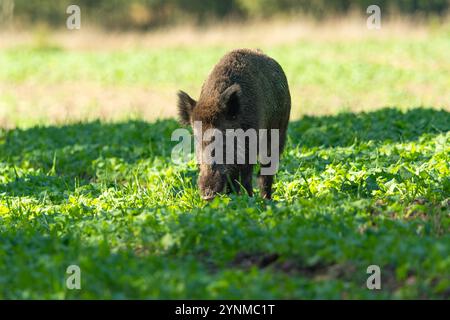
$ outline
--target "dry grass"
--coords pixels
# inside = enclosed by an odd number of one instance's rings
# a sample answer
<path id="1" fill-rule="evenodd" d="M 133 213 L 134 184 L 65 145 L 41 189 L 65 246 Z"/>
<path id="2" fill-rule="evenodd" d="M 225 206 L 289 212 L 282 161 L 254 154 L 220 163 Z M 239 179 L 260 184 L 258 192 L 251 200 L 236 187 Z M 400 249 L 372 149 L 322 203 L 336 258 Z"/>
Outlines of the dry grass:
<path id="1" fill-rule="evenodd" d="M 0 84 L 0 90 L 3 96 L 0 100 L 0 126 L 9 128 L 36 123 L 65 123 L 98 119 L 112 121 L 127 118 L 140 118 L 148 121 L 176 116 L 176 90 L 172 88 L 147 88 L 140 86 L 114 86 L 100 85 L 96 83 L 38 84 L 25 84 L 16 85 Z M 389 105 L 390 99 L 383 93 L 369 92 L 363 97 L 343 97 L 336 94 L 324 94 L 319 87 L 304 87 L 301 91 L 291 90 L 293 104 L 291 119 L 297 119 L 304 115 L 327 115 L 334 114 L 338 111 L 346 111 L 359 112 L 379 109 Z M 436 106 L 450 111 L 450 95 L 437 97 L 433 95 L 434 90 L 431 85 L 426 87 L 416 86 L 411 86 L 404 91 L 413 96 L 423 96 L 422 103 L 409 107 L 416 107 L 420 105 L 431 106 L 438 101 Z M 397 106 L 407 110 L 409 106 Z"/>
<path id="2" fill-rule="evenodd" d="M 158 90 L 146 88 L 139 86 L 128 87 L 122 86 L 108 86 L 95 83 L 83 83 L 43 84 L 32 84 L 28 83 L 16 85 L 0 84 L 0 90 L 3 94 L 3 99 L 0 99 L 0 127 L 13 127 L 20 124 L 37 123 L 64 123 L 81 120 L 92 120 L 97 119 L 108 120 L 116 120 L 136 117 L 151 120 L 157 118 L 175 117 L 176 113 L 175 108 L 176 96 L 172 89 L 157 88 Z"/>
<path id="3" fill-rule="evenodd" d="M 68 50 L 121 50 L 125 48 L 158 48 L 190 46 L 208 46 L 223 45 L 233 47 L 257 46 L 262 45 L 266 46 L 293 43 L 303 40 L 314 41 L 355 41 L 371 37 L 386 39 L 387 38 L 402 38 L 406 36 L 416 38 L 426 38 L 432 30 L 429 26 L 405 19 L 392 20 L 382 25 L 382 30 L 370 30 L 366 28 L 366 18 L 354 16 L 347 18 L 337 18 L 319 22 L 300 17 L 288 20 L 258 21 L 250 23 L 234 23 L 213 25 L 206 28 L 187 25 L 158 29 L 151 32 L 106 32 L 88 26 L 76 31 L 60 30 L 53 31 L 42 25 L 33 31 L 27 30 L 0 33 L 0 48 L 11 47 L 31 43 L 43 35 L 47 36 L 51 35 L 51 41 Z"/>
<path id="4" fill-rule="evenodd" d="M 248 24 L 225 24 L 202 28 L 191 26 L 180 26 L 146 33 L 130 32 L 126 33 L 106 32 L 84 26 L 80 31 L 51 31 L 42 26 L 33 31 L 26 30 L 0 33 L 0 50 L 25 46 L 55 45 L 69 51 L 120 51 L 132 49 L 140 50 L 170 48 L 171 50 L 195 46 L 207 49 L 217 46 L 228 48 L 245 47 L 275 47 L 283 45 L 296 45 L 304 41 L 308 43 L 358 44 L 367 39 L 376 39 L 390 41 L 397 39 L 410 39 L 414 41 L 425 41 L 432 36 L 436 28 L 431 25 L 417 24 L 413 21 L 399 20 L 384 23 L 381 30 L 375 31 L 366 29 L 366 17 L 353 17 L 346 19 L 335 19 L 319 23 L 300 18 L 287 21 L 255 22 Z M 93 119 L 115 120 L 125 117 L 140 117 L 148 120 L 176 116 L 176 91 L 181 88 L 179 83 L 149 86 L 129 84 L 101 84 L 94 81 L 68 82 L 45 84 L 34 81 L 17 82 L 11 83 L 0 80 L 0 126 L 9 127 L 40 123 L 57 123 Z M 372 110 L 392 104 L 392 91 L 369 90 L 363 94 L 355 95 L 348 92 L 328 91 L 321 85 L 298 83 L 291 87 L 293 102 L 292 119 L 298 118 L 305 114 L 331 114 L 341 110 L 357 111 Z M 450 106 L 450 95 L 442 93 L 442 86 L 437 88 L 431 83 L 413 82 L 402 88 L 401 94 L 412 96 L 416 105 L 395 105 L 401 109 L 421 105 L 440 107 L 449 110 Z M 364 56 L 375 64 L 388 64 L 395 68 L 414 70 L 417 66 L 417 61 L 400 56 L 396 58 L 391 55 Z M 442 62 L 433 64 L 430 60 L 427 71 L 439 73 L 442 68 Z M 197 96 L 201 81 L 191 88 L 193 96 Z M 339 59 L 324 52 L 316 58 Z M 447 25 L 441 25 L 438 30 L 450 30 Z M 349 62 L 344 55 L 344 60 L 336 62 L 344 65 Z"/>

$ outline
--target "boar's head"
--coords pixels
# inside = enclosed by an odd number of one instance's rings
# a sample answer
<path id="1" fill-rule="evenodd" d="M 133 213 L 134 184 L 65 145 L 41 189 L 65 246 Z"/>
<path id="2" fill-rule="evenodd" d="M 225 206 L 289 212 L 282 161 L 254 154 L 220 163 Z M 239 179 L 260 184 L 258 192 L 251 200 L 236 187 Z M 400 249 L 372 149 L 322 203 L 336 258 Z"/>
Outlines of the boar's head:
<path id="1" fill-rule="evenodd" d="M 178 94 L 178 110 L 180 123 L 184 125 L 189 125 L 193 128 L 196 141 L 196 156 L 199 169 L 198 185 L 202 198 L 206 200 L 212 200 L 215 195 L 224 191 L 232 191 L 238 189 L 239 171 L 235 161 L 231 163 L 226 163 L 226 148 L 225 144 L 226 140 L 225 135 L 227 129 L 237 129 L 243 126 L 240 114 L 242 99 L 241 88 L 237 83 L 229 86 L 220 93 L 216 92 L 212 94 L 202 94 L 198 102 L 193 99 L 186 93 L 181 90 Z M 217 138 L 214 134 L 222 134 L 223 161 L 219 162 L 215 161 L 215 152 L 214 148 L 208 147 Z"/>

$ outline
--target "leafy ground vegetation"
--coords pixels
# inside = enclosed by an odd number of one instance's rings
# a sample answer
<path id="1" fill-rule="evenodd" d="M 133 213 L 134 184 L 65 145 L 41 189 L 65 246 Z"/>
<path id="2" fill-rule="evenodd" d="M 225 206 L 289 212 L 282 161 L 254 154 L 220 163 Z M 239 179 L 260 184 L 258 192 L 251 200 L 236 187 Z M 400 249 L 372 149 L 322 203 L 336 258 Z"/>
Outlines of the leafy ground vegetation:
<path id="1" fill-rule="evenodd" d="M 307 298 L 443 298 L 449 295 L 449 205 L 450 183 L 449 112 L 426 109 L 416 109 L 403 113 L 391 108 L 369 113 L 304 118 L 290 126 L 288 147 L 280 171 L 273 202 L 265 202 L 258 197 L 232 196 L 205 203 L 201 201 L 195 187 L 196 167 L 194 162 L 175 168 L 170 158 L 172 144 L 168 138 L 178 124 L 171 120 L 148 123 L 137 121 L 109 124 L 96 122 L 55 127 L 41 127 L 1 132 L 0 231 L 0 295 L 4 298 Z M 70 264 L 78 264 L 82 269 L 83 287 L 81 291 L 67 291 L 64 286 L 65 268 Z M 383 290 L 375 292 L 366 289 L 366 267 L 377 263 L 382 269 Z"/>
<path id="2" fill-rule="evenodd" d="M 335 110 L 327 115 L 297 115 L 290 124 L 287 145 L 276 182 L 273 201 L 264 201 L 258 196 L 223 196 L 208 203 L 201 200 L 196 187 L 196 166 L 194 161 L 176 166 L 171 160 L 171 132 L 179 126 L 174 119 L 149 120 L 132 119 L 54 123 L 49 119 L 28 119 L 18 106 L 20 99 L 12 95 L 1 97 L 8 121 L 14 124 L 7 129 L 0 129 L 0 298 L 263 298 L 357 298 L 370 299 L 449 298 L 450 290 L 450 115 L 448 105 L 421 107 L 419 101 L 448 101 L 449 61 L 443 49 L 449 46 L 439 35 L 434 41 L 386 42 L 379 40 L 349 42 L 285 44 L 269 48 L 287 70 L 295 96 L 304 82 L 309 88 L 325 88 L 321 96 L 330 98 L 330 92 L 349 98 L 348 110 Z M 86 53 L 50 49 L 0 49 L 0 79 L 3 86 L 36 83 L 59 83 L 88 79 L 120 85 L 136 82 L 151 85 L 171 85 L 170 74 L 180 76 L 175 86 L 201 82 L 206 70 L 196 64 L 212 65 L 224 48 L 211 47 L 193 49 Z M 68 290 L 65 285 L 66 268 L 72 264 L 80 265 L 82 273 L 82 290 Z M 352 103 L 366 94 L 399 104 L 381 108 L 377 100 L 363 113 Z M 368 265 L 380 265 L 382 289 L 371 291 L 366 286 Z M 404 57 L 402 65 L 395 68 L 388 56 L 394 53 Z M 425 91 L 404 92 L 401 88 L 425 85 L 434 80 Z M 314 95 L 314 89 L 303 99 L 319 105 L 325 101 Z M 153 57 L 153 73 L 144 72 L 149 57 Z M 181 56 L 185 57 L 177 70 L 173 65 Z M 371 81 L 378 81 L 382 87 L 374 88 Z M 354 61 L 348 66 L 347 53 Z M 371 55 L 378 50 L 386 54 Z"/>

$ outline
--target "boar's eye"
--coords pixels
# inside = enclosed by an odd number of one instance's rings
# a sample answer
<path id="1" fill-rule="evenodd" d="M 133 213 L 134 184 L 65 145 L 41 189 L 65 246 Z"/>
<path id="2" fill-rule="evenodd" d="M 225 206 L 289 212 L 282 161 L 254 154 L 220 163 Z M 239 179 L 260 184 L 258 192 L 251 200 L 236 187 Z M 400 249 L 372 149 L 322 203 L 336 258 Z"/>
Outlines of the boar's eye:
<path id="1" fill-rule="evenodd" d="M 235 119 L 238 114 L 240 110 L 240 103 L 241 87 L 237 84 L 233 84 L 233 85 L 229 87 L 222 93 L 221 98 L 221 104 L 227 117 L 233 119 Z"/>
<path id="2" fill-rule="evenodd" d="M 239 102 L 239 100 L 236 94 L 233 94 L 228 102 L 227 109 L 227 113 L 230 118 L 235 119 L 239 112 L 240 107 Z"/>

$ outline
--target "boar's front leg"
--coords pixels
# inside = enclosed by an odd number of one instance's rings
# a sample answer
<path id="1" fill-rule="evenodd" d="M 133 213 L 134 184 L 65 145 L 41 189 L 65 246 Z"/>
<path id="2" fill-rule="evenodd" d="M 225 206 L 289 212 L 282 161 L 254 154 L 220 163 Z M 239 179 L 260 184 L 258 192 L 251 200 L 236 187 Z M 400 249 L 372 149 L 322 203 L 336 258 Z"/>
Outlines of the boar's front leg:
<path id="1" fill-rule="evenodd" d="M 235 193 L 239 194 L 242 186 L 250 197 L 253 195 L 252 180 L 253 165 L 242 165 L 236 173 L 237 174 L 227 175 L 227 193 Z"/>
<path id="2" fill-rule="evenodd" d="M 263 168 L 270 168 L 272 163 L 264 164 L 260 162 L 260 168 L 258 174 L 258 183 L 260 190 L 261 197 L 265 199 L 272 199 L 272 186 L 274 178 L 274 175 L 262 175 L 261 170 Z M 259 148 L 263 147 L 266 143 L 265 149 L 267 153 L 265 157 L 271 159 L 272 148 L 271 141 L 271 135 L 269 131 L 266 142 L 260 141 L 259 144 Z M 282 151 L 284 141 L 281 141 L 281 149 Z M 261 149 L 258 150 L 261 152 Z"/>
<path id="3" fill-rule="evenodd" d="M 253 196 L 252 178 L 253 172 L 253 165 L 244 165 L 241 170 L 240 173 L 241 177 L 241 181 L 242 185 L 247 192 L 249 196 Z"/>
<path id="4" fill-rule="evenodd" d="M 239 193 L 240 188 L 239 179 L 239 172 L 237 171 L 231 174 L 229 173 L 226 178 L 227 179 L 226 192 L 229 193 Z"/>
<path id="5" fill-rule="evenodd" d="M 271 199 L 272 195 L 272 187 L 274 176 L 272 175 L 261 175 L 261 171 L 259 171 L 258 174 L 258 182 L 262 198 L 267 199 Z"/>

